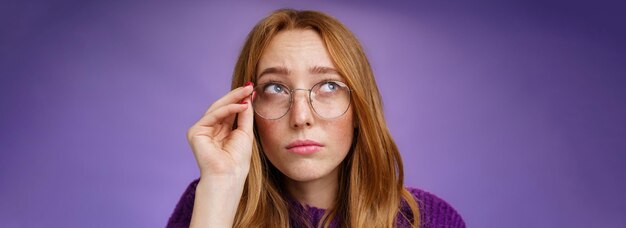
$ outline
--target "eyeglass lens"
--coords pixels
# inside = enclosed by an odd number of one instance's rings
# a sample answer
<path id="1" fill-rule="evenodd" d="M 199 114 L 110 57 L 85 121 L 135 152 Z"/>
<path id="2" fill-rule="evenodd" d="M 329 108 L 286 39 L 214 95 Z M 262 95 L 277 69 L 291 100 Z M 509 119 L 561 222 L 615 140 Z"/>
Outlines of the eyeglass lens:
<path id="1" fill-rule="evenodd" d="M 310 105 L 315 113 L 323 118 L 329 119 L 336 118 L 344 114 L 350 106 L 350 90 L 344 83 L 337 81 L 323 81 L 313 86 L 310 90 L 300 89 L 291 89 L 286 86 L 279 83 L 267 83 L 259 85 L 255 87 L 256 96 L 253 103 L 255 112 L 260 116 L 267 119 L 278 119 L 284 116 L 289 111 L 295 92 L 302 90 L 308 92 Z"/>

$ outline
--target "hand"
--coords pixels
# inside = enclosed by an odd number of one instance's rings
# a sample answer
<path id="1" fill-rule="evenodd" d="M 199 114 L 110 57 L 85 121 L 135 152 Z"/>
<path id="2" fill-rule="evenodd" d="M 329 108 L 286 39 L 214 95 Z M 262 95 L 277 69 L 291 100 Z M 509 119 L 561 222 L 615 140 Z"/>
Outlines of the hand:
<path id="1" fill-rule="evenodd" d="M 200 170 L 201 177 L 215 177 L 232 176 L 242 178 L 243 182 L 249 171 L 252 147 L 252 142 L 254 137 L 253 130 L 253 116 L 252 99 L 253 85 L 248 85 L 233 90 L 213 103 L 204 114 L 187 132 L 187 139 L 192 149 Z M 235 119 L 237 119 L 237 129 L 232 129 Z"/>

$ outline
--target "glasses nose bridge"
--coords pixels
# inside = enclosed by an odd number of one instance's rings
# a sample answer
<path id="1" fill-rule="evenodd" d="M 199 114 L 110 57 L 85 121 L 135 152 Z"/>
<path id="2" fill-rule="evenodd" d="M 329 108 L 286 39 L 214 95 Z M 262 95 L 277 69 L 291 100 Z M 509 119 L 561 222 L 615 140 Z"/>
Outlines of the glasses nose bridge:
<path id="1" fill-rule="evenodd" d="M 291 89 L 291 99 L 293 103 L 295 100 L 297 90 L 298 91 L 303 91 L 307 92 L 305 96 L 306 100 L 310 103 L 311 97 L 311 91 L 313 90 L 309 89 L 295 88 L 296 89 Z"/>

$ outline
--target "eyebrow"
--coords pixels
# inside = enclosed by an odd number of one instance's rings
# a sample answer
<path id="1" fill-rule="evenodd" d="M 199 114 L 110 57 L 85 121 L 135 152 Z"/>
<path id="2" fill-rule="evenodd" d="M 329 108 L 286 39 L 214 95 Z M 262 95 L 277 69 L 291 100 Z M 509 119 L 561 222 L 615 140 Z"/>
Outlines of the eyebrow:
<path id="1" fill-rule="evenodd" d="M 259 79 L 266 74 L 272 74 L 287 75 L 291 74 L 291 71 L 285 67 L 280 66 L 278 67 L 270 67 L 263 70 L 259 75 L 257 79 Z M 335 74 L 340 75 L 338 71 L 335 69 L 331 67 L 318 66 L 314 66 L 314 67 L 309 68 L 309 73 L 314 74 Z"/>

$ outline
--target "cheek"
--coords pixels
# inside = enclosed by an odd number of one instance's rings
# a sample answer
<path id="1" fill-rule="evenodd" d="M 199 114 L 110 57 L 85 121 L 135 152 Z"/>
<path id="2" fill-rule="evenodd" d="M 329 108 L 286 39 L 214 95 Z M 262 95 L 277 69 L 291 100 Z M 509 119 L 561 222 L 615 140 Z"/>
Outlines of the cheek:
<path id="1" fill-rule="evenodd" d="M 344 134 L 348 132 L 352 132 L 354 128 L 352 107 L 351 109 L 351 106 L 342 117 L 332 124 L 336 125 L 336 128 L 335 126 L 337 132 L 340 132 L 340 134 Z"/>
<path id="2" fill-rule="evenodd" d="M 350 109 L 344 116 L 339 119 L 335 121 L 328 122 L 326 126 L 324 126 L 325 133 L 328 135 L 328 139 L 333 141 L 332 142 L 334 146 L 338 147 L 334 149 L 339 150 L 341 154 L 347 154 L 348 151 L 352 143 L 354 128 L 352 110 Z"/>
<path id="3" fill-rule="evenodd" d="M 272 151 L 271 147 L 272 148 L 278 147 L 279 141 L 278 143 L 279 135 L 275 132 L 280 132 L 279 128 L 279 124 L 275 123 L 275 121 L 271 121 L 261 118 L 255 118 L 255 122 L 260 139 L 263 147 L 265 151 Z"/>

